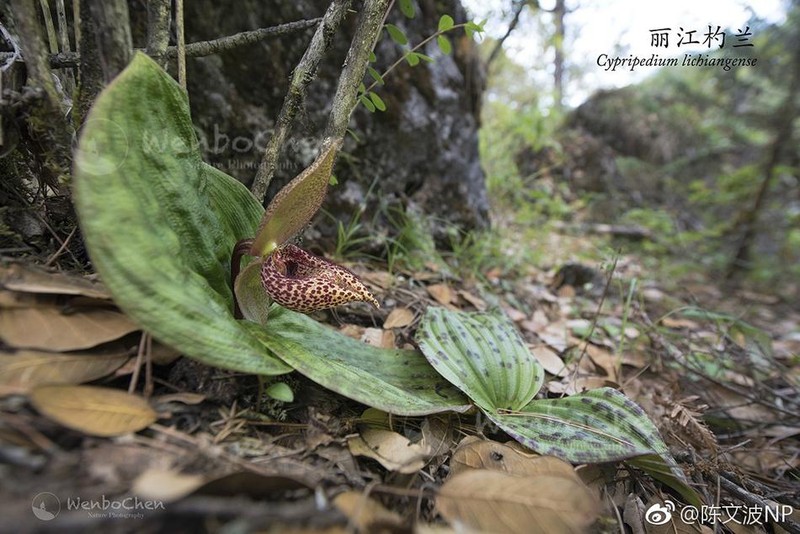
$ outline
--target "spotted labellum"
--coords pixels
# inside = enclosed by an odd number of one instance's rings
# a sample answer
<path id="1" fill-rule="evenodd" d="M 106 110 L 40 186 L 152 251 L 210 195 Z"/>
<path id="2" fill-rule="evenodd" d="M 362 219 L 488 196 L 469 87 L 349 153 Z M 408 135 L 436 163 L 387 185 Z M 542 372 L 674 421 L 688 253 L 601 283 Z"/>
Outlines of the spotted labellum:
<path id="1" fill-rule="evenodd" d="M 309 313 L 357 301 L 368 302 L 379 308 L 379 303 L 357 276 L 349 270 L 333 262 L 315 255 L 287 242 L 308 224 L 324 200 L 336 155 L 342 140 L 327 140 L 321 153 L 313 163 L 279 192 L 267 207 L 255 238 L 240 241 L 233 250 L 231 267 L 236 306 L 235 313 L 237 317 L 259 322 L 266 321 L 270 299 L 288 309 L 303 313 Z M 256 258 L 239 273 L 240 258 L 245 254 Z"/>

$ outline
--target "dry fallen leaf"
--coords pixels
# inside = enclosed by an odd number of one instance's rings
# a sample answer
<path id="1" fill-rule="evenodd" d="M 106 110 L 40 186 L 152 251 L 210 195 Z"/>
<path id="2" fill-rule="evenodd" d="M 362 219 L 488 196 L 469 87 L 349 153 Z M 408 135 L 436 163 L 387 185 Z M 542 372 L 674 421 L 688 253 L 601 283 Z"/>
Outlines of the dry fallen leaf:
<path id="1" fill-rule="evenodd" d="M 0 353 L 0 395 L 25 393 L 37 386 L 47 384 L 78 384 L 95 380 L 110 374 L 123 365 L 130 357 L 130 350 L 123 349 L 107 354 L 87 352 L 80 352 L 65 354 L 28 350 L 21 350 L 14 353 Z"/>
<path id="2" fill-rule="evenodd" d="M 551 475 L 571 476 L 575 473 L 573 467 L 568 463 L 551 456 L 541 456 L 534 453 L 523 451 L 505 444 L 473 437 L 468 437 L 463 440 L 454 452 L 450 464 L 452 476 L 468 470 L 487 469 L 507 472 L 511 474 L 532 476 Z"/>
<path id="3" fill-rule="evenodd" d="M 408 308 L 396 308 L 390 312 L 385 321 L 383 327 L 384 329 L 397 328 L 402 328 L 412 323 L 414 319 L 414 312 Z"/>
<path id="4" fill-rule="evenodd" d="M 388 348 L 392 349 L 395 348 L 395 334 L 390 330 L 384 330 L 380 328 L 375 328 L 369 327 L 364 330 L 359 339 L 363 342 L 369 345 L 382 348 Z"/>
<path id="5" fill-rule="evenodd" d="M 356 491 L 345 491 L 334 498 L 333 503 L 350 521 L 359 532 L 391 532 L 399 530 L 403 522 L 402 516 L 385 508 L 381 503 Z"/>
<path id="6" fill-rule="evenodd" d="M 504 306 L 503 309 L 508 316 L 512 321 L 516 323 L 521 322 L 527 319 L 527 315 L 521 311 L 513 307 L 509 306 Z"/>
<path id="7" fill-rule="evenodd" d="M 49 272 L 35 266 L 20 264 L 12 264 L 6 267 L 0 267 L 0 285 L 10 290 L 25 293 L 40 293 L 64 295 L 78 295 L 98 299 L 110 299 L 110 296 L 101 283 L 81 277 L 59 273 Z"/>
<path id="8" fill-rule="evenodd" d="M 173 502 L 181 499 L 194 492 L 206 482 L 206 476 L 183 474 L 163 469 L 151 468 L 140 474 L 133 483 L 131 491 L 136 495 L 147 499 L 167 502 Z"/>
<path id="9" fill-rule="evenodd" d="M 118 339 L 132 332 L 139 330 L 138 326 L 122 313 L 104 308 L 83 308 L 67 314 L 60 307 L 51 306 L 47 307 L 10 308 L 0 309 L 0 322 L 3 341 L 10 346 L 16 348 L 39 349 L 53 351 L 62 351 L 79 350 L 94 347 L 106 342 Z"/>
<path id="10" fill-rule="evenodd" d="M 357 272 L 358 276 L 369 283 L 374 285 L 382 289 L 388 289 L 394 282 L 394 277 L 391 273 L 384 271 L 377 271 L 372 270 L 364 272 Z"/>
<path id="11" fill-rule="evenodd" d="M 446 305 L 450 304 L 454 299 L 455 293 L 447 284 L 435 284 L 425 287 L 428 292 L 439 304 Z"/>
<path id="12" fill-rule="evenodd" d="M 432 453 L 428 445 L 422 442 L 412 443 L 405 437 L 393 431 L 370 428 L 362 430 L 360 435 L 348 438 L 348 447 L 353 455 L 369 457 L 377 461 L 386 469 L 406 474 L 414 473 L 425 466 Z"/>
<path id="13" fill-rule="evenodd" d="M 605 372 L 607 377 L 612 380 L 617 380 L 617 374 L 618 364 L 621 364 L 618 357 L 607 350 L 592 344 L 586 344 L 585 348 L 586 353 L 593 362 Z"/>
<path id="14" fill-rule="evenodd" d="M 436 499 L 436 507 L 445 519 L 457 529 L 473 530 L 481 532 L 547 534 L 580 533 L 594 522 L 599 512 L 599 503 L 597 498 L 580 480 L 574 472 L 570 474 L 551 474 L 532 476 L 518 476 L 499 471 L 478 469 L 465 471 L 450 478 L 443 484 Z"/>
<path id="15" fill-rule="evenodd" d="M 351 338 L 360 340 L 365 331 L 365 327 L 353 324 L 344 324 L 339 330 L 339 332 L 346 336 Z"/>
<path id="16" fill-rule="evenodd" d="M 557 353 L 551 349 L 545 346 L 530 347 L 530 351 L 539 362 L 544 370 L 551 375 L 562 377 L 567 375 L 569 371 L 565 363 Z"/>
<path id="17" fill-rule="evenodd" d="M 458 291 L 458 295 L 468 302 L 473 306 L 479 311 L 485 311 L 488 307 L 485 301 L 479 297 L 463 289 Z"/>
<path id="18" fill-rule="evenodd" d="M 66 427 L 91 435 L 105 437 L 117 436 L 140 430 L 147 427 L 158 419 L 158 415 L 143 398 L 114 389 L 89 386 L 48 385 L 38 387 L 32 390 L 30 397 L 32 404 L 40 413 Z"/>

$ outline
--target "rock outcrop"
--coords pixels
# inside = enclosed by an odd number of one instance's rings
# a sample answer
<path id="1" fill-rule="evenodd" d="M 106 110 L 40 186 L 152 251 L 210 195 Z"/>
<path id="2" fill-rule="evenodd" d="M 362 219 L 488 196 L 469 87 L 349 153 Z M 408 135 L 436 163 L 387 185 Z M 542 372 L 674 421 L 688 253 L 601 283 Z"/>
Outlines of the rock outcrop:
<path id="1" fill-rule="evenodd" d="M 387 76 L 385 86 L 375 89 L 389 107 L 386 112 L 371 113 L 360 105 L 349 124 L 355 136 L 349 136 L 336 169 L 339 185 L 333 188 L 325 208 L 337 218 L 345 221 L 362 206 L 365 210 L 362 221 L 379 227 L 387 225 L 387 208 L 412 208 L 466 229 L 485 227 L 489 220 L 484 175 L 479 162 L 477 134 L 480 99 L 483 86 L 482 68 L 473 43 L 459 30 L 452 32 L 453 55 L 441 55 L 434 41 L 422 51 L 437 60 L 411 67 L 404 63 Z M 254 176 L 263 149 L 282 104 L 291 73 L 303 53 L 314 30 L 307 30 L 213 56 L 188 60 L 188 80 L 193 119 L 209 162 L 248 184 Z M 311 161 L 320 143 L 330 105 L 357 18 L 354 12 L 346 21 L 321 65 L 316 80 L 310 85 L 305 107 L 284 149 L 283 156 L 267 198 Z M 232 5 L 206 0 L 200 0 L 186 4 L 187 42 L 212 39 L 250 29 L 321 16 L 329 3 L 322 0 L 270 3 L 248 0 Z M 434 33 L 440 16 L 446 12 L 462 23 L 466 16 L 458 0 L 422 0 L 416 4 L 417 16 L 408 20 L 395 7 L 388 21 L 402 28 L 412 44 Z M 376 69 L 381 72 L 401 55 L 401 49 L 384 33 L 376 49 Z M 335 224 L 317 224 L 324 237 L 335 235 Z"/>

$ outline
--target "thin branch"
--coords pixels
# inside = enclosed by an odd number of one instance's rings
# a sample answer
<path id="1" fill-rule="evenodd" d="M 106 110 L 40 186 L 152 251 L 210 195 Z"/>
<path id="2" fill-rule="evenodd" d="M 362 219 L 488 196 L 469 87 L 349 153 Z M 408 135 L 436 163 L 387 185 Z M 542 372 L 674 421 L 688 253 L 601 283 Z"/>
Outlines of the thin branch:
<path id="1" fill-rule="evenodd" d="M 178 81 L 182 89 L 186 90 L 187 85 L 186 80 L 186 52 L 184 18 L 184 4 L 183 0 L 175 0 L 176 7 L 175 20 L 176 20 L 177 46 Z"/>
<path id="2" fill-rule="evenodd" d="M 367 0 L 363 12 L 351 44 L 333 102 L 325 133 L 326 137 L 336 139 L 343 138 L 346 132 L 349 121 L 356 104 L 358 89 L 365 75 L 370 53 L 373 49 L 381 31 L 390 0 Z"/>
<path id="3" fill-rule="evenodd" d="M 219 53 L 239 47 L 253 44 L 272 37 L 276 37 L 301 31 L 317 26 L 323 19 L 320 17 L 312 19 L 295 21 L 270 27 L 243 32 L 210 41 L 203 41 L 192 43 L 186 45 L 186 57 L 201 57 Z M 175 57 L 177 53 L 177 47 L 168 47 L 167 57 Z"/>
<path id="4" fill-rule="evenodd" d="M 518 3 L 512 19 L 506 32 L 500 39 L 498 39 L 487 61 L 487 67 L 496 59 L 505 41 L 516 28 L 519 22 L 522 12 L 527 4 L 527 1 L 522 0 Z"/>
<path id="5" fill-rule="evenodd" d="M 48 0 L 40 0 L 40 6 L 48 39 L 49 49 L 51 53 L 57 53 L 59 50 L 55 26 L 52 17 Z"/>
<path id="6" fill-rule="evenodd" d="M 166 55 L 169 43 L 169 35 L 171 7 L 171 0 L 148 0 L 147 5 L 147 44 L 146 53 L 160 63 L 162 62 L 162 57 Z"/>
<path id="7" fill-rule="evenodd" d="M 440 30 L 424 39 L 412 48 L 406 51 L 381 74 L 381 78 L 385 78 L 396 68 L 402 63 L 413 53 L 419 50 L 424 49 L 425 45 L 440 36 L 458 29 L 467 27 L 467 23 L 460 23 L 446 30 Z M 373 89 L 380 83 L 376 80 L 373 80 L 371 84 L 366 87 L 365 93 L 369 93 Z"/>
<path id="8" fill-rule="evenodd" d="M 314 78 L 321 58 L 330 46 L 334 35 L 346 15 L 352 0 L 333 0 L 316 30 L 308 47 L 300 61 L 294 70 L 287 93 L 277 120 L 275 124 L 274 132 L 267 144 L 255 178 L 251 188 L 252 193 L 259 201 L 263 201 L 270 182 L 274 174 L 281 149 L 296 115 L 305 97 L 307 87 Z"/>
<path id="9" fill-rule="evenodd" d="M 277 37 L 305 30 L 317 26 L 323 18 L 313 18 L 315 19 L 302 20 L 271 27 L 247 31 L 224 37 L 215 40 L 190 43 L 186 45 L 186 57 L 203 57 L 223 52 L 262 41 L 268 38 Z M 68 68 L 77 67 L 80 62 L 80 55 L 71 51 L 70 53 L 49 54 L 48 58 L 51 68 Z M 6 61 L 13 57 L 18 61 L 23 60 L 15 56 L 15 52 L 0 52 L 0 62 Z M 177 57 L 177 46 L 169 46 L 166 50 L 166 57 L 171 58 Z M 141 49 L 137 51 L 147 51 Z"/>

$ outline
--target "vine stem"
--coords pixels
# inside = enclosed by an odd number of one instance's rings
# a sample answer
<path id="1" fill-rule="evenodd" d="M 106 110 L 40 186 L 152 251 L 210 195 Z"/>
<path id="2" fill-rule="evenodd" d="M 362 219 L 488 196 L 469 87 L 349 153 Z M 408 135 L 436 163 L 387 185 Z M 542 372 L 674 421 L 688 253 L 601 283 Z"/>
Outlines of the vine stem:
<path id="1" fill-rule="evenodd" d="M 239 240 L 234 247 L 231 254 L 230 275 L 230 287 L 234 304 L 234 319 L 242 319 L 243 315 L 239 306 L 235 290 L 235 282 L 240 272 L 241 266 L 241 260 L 243 256 L 248 255 L 253 243 L 254 239 L 250 238 Z"/>
<path id="2" fill-rule="evenodd" d="M 462 23 L 453 26 L 445 30 L 437 30 L 437 32 L 426 38 L 405 53 L 391 65 L 381 74 L 381 78 L 386 76 L 406 59 L 408 55 L 415 52 L 423 47 L 432 40 L 440 36 L 457 29 L 466 27 L 468 23 Z M 372 80 L 374 81 L 366 88 L 365 93 L 369 92 L 376 87 L 380 83 L 376 80 Z"/>

